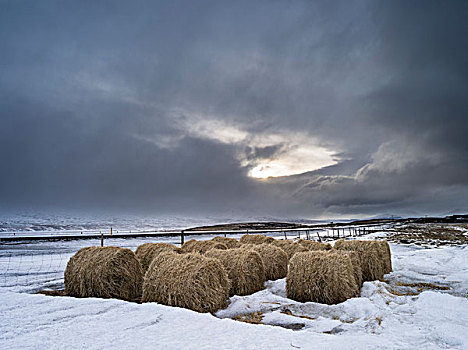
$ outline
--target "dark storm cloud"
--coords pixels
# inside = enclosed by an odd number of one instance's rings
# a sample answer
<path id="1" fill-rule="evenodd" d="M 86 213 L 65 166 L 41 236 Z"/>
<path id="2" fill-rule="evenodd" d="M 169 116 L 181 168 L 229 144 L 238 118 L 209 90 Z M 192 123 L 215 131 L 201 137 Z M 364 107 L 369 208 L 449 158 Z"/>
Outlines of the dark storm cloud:
<path id="1" fill-rule="evenodd" d="M 468 170 L 468 104 L 466 96 L 468 81 L 467 5 L 463 2 L 371 1 L 221 2 L 217 1 L 125 2 L 4 1 L 0 6 L 0 205 L 40 204 L 141 207 L 168 210 L 226 211 L 240 209 L 279 215 L 366 215 L 382 213 L 435 213 L 468 208 L 468 181 L 465 175 Z M 300 175 L 257 181 L 246 176 L 251 166 L 283 156 L 289 149 L 284 138 L 297 138 L 298 132 L 309 135 L 321 146 L 333 151 L 337 164 Z M 261 141 L 273 135 L 283 135 L 267 144 Z M 208 121 L 217 128 L 212 130 L 199 121 Z"/>

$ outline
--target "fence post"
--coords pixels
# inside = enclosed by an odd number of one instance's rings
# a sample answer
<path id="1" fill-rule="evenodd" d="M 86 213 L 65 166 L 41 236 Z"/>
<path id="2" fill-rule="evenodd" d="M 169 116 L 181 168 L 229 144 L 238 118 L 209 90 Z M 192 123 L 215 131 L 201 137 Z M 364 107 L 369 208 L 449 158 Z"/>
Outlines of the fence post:
<path id="1" fill-rule="evenodd" d="M 184 243 L 184 230 L 182 230 L 181 233 L 181 247 Z"/>
<path id="2" fill-rule="evenodd" d="M 284 233 L 285 240 L 287 240 L 287 235 L 285 230 Z"/>
<path id="3" fill-rule="evenodd" d="M 105 246 L 104 245 L 104 236 L 101 232 L 101 247 Z"/>
<path id="4" fill-rule="evenodd" d="M 318 232 L 317 233 L 317 234 L 319 242 L 322 242 L 321 238 Z"/>

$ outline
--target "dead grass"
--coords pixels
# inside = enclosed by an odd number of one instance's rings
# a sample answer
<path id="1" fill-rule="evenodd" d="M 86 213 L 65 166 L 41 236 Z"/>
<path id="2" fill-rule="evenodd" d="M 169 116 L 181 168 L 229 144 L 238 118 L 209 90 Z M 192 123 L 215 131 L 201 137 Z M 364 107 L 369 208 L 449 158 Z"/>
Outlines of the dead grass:
<path id="1" fill-rule="evenodd" d="M 306 252 L 310 250 L 303 245 L 302 245 L 289 240 L 274 240 L 274 242 L 272 242 L 272 244 L 284 250 L 288 256 L 288 260 L 290 260 L 294 255 L 295 254 L 301 252 Z"/>
<path id="2" fill-rule="evenodd" d="M 130 249 L 115 247 L 87 247 L 80 250 L 70 258 L 65 271 L 65 290 L 67 295 L 78 297 L 90 297 L 113 298 L 134 301 L 140 298 L 142 289 L 143 273 L 139 262 L 134 253 Z"/>
<path id="3" fill-rule="evenodd" d="M 39 294 L 50 296 L 65 296 L 67 295 L 64 289 L 60 289 L 62 290 L 40 290 L 36 293 Z"/>
<path id="4" fill-rule="evenodd" d="M 237 248 L 239 249 L 219 250 L 217 249 L 208 251 L 205 255 L 208 257 L 218 259 L 224 267 L 226 269 L 228 277 L 231 283 L 230 295 L 246 295 L 251 294 L 263 289 L 265 280 L 266 282 L 265 270 L 262 259 L 258 253 L 253 251 Z"/>
<path id="5" fill-rule="evenodd" d="M 331 244 L 329 243 L 324 243 L 308 240 L 306 240 L 300 239 L 296 242 L 304 246 L 309 250 L 331 250 L 332 248 Z"/>
<path id="6" fill-rule="evenodd" d="M 354 276 L 354 272 L 351 260 L 347 255 L 334 251 L 308 251 L 295 254 L 290 261 L 289 270 L 286 281 L 286 288 L 288 298 L 301 302 L 311 301 L 328 304 L 337 304 L 357 295 L 359 292 Z"/>
<path id="7" fill-rule="evenodd" d="M 182 248 L 181 246 L 181 251 L 184 253 L 195 252 L 201 254 L 203 254 L 212 249 L 221 249 L 225 250 L 228 249 L 226 245 L 222 243 L 214 241 L 209 240 L 207 241 L 198 241 L 193 239 L 183 244 Z"/>
<path id="8" fill-rule="evenodd" d="M 233 316 L 233 320 L 253 324 L 262 324 L 263 314 L 260 312 L 252 312 L 254 313 L 250 313 L 238 315 L 234 317 Z"/>
<path id="9" fill-rule="evenodd" d="M 177 254 L 172 252 L 164 252 L 154 259 L 149 268 L 145 276 L 143 287 L 143 293 L 142 302 L 157 302 L 165 305 L 182 307 L 201 312 L 214 312 L 227 306 L 227 300 L 229 295 L 230 283 L 226 272 L 224 268 L 218 260 L 206 257 L 196 253 Z"/>
<path id="10" fill-rule="evenodd" d="M 160 253 L 168 251 L 178 252 L 177 253 L 181 252 L 180 248 L 179 248 L 172 244 L 164 243 L 145 243 L 145 244 L 138 246 L 135 252 L 136 257 L 137 257 L 141 264 L 143 272 L 144 273 L 146 272 L 153 259 L 157 257 Z"/>
<path id="11" fill-rule="evenodd" d="M 420 289 L 421 291 L 425 289 L 442 290 L 450 290 L 450 287 L 446 286 L 437 285 L 432 283 L 421 282 L 415 283 L 409 283 L 397 282 L 396 285 L 400 286 L 416 288 L 416 289 Z"/>
<path id="12" fill-rule="evenodd" d="M 353 274 L 357 285 L 359 289 L 362 287 L 363 283 L 363 276 L 361 266 L 361 260 L 358 252 L 354 251 L 334 250 L 336 251 L 346 255 L 350 258 L 353 268 Z"/>
<path id="13" fill-rule="evenodd" d="M 224 237 L 220 237 L 219 236 L 215 237 L 211 240 L 226 245 L 228 249 L 232 249 L 239 248 L 241 245 L 241 243 L 237 240 L 233 238 Z"/>
<path id="14" fill-rule="evenodd" d="M 347 241 L 340 239 L 334 244 L 334 249 L 343 250 L 354 251 L 358 252 L 360 258 L 363 281 L 382 280 L 385 273 L 386 264 L 382 246 L 374 241 L 367 241 L 355 240 Z"/>
<path id="15" fill-rule="evenodd" d="M 283 314 L 284 314 L 295 317 L 302 318 L 310 320 L 316 320 L 316 318 L 308 316 L 302 315 L 297 315 L 292 313 L 289 309 L 286 309 L 280 312 Z"/>
<path id="16" fill-rule="evenodd" d="M 252 244 L 244 244 L 241 248 L 252 250 L 258 253 L 262 259 L 265 269 L 266 280 L 274 280 L 286 277 L 288 269 L 288 257 L 284 250 L 271 244 L 262 244 L 258 245 Z"/>
<path id="17" fill-rule="evenodd" d="M 423 245 L 432 245 L 439 246 L 468 244 L 468 236 L 463 232 L 467 228 L 466 224 L 412 224 L 407 226 L 398 228 L 399 231 L 387 237 L 389 241 L 397 243 Z"/>
<path id="18" fill-rule="evenodd" d="M 265 236 L 263 235 L 253 235 L 245 234 L 247 235 L 243 235 L 240 239 L 240 243 L 245 244 L 255 244 L 272 243 L 274 240 L 274 238 Z"/>

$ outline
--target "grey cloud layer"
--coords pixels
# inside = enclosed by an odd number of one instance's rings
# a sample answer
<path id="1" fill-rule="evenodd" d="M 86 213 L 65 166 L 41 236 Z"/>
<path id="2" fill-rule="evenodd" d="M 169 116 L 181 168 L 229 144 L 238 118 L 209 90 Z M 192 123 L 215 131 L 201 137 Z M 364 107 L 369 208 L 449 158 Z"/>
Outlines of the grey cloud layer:
<path id="1" fill-rule="evenodd" d="M 127 207 L 177 211 L 228 211 L 238 209 L 276 215 L 369 215 L 383 213 L 437 213 L 468 208 L 468 137 L 468 84 L 467 2 L 406 1 L 378 2 L 372 1 L 222 2 L 218 1 L 124 2 L 13 1 L 0 3 L 0 205 L 42 204 Z M 249 135 L 291 134 L 303 132 L 334 153 L 338 164 L 301 175 L 260 181 L 247 177 L 250 164 L 280 156 L 288 146 L 283 141 L 269 145 L 241 143 L 246 164 L 239 163 L 239 146 L 189 131 L 191 118 L 181 129 L 180 118 L 184 113 L 219 120 L 221 125 L 238 125 Z"/>

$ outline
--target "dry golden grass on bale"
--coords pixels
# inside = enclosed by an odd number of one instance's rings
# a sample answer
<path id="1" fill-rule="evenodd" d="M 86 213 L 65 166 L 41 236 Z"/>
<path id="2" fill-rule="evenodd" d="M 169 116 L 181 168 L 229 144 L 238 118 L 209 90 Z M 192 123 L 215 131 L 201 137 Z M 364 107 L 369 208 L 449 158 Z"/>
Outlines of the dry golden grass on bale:
<path id="1" fill-rule="evenodd" d="M 240 243 L 245 244 L 255 244 L 272 243 L 274 240 L 274 238 L 262 235 L 248 234 L 244 234 L 240 239 Z"/>
<path id="2" fill-rule="evenodd" d="M 252 250 L 258 253 L 262 259 L 265 269 L 266 280 L 274 280 L 286 277 L 288 268 L 288 256 L 284 250 L 271 244 L 263 244 L 259 245 L 253 244 L 243 244 L 242 247 L 244 249 Z"/>
<path id="3" fill-rule="evenodd" d="M 335 251 L 308 251 L 297 253 L 291 258 L 286 283 L 287 297 L 300 302 L 305 302 L 310 301 L 328 304 L 336 304 L 358 295 L 359 291 L 354 276 L 353 267 L 349 256 Z"/>
<path id="4" fill-rule="evenodd" d="M 216 237 L 215 237 L 211 240 L 213 241 L 224 244 L 226 245 L 228 249 L 230 249 L 239 248 L 241 245 L 241 243 L 237 240 L 233 238 L 224 237 L 220 237 L 218 236 Z"/>
<path id="5" fill-rule="evenodd" d="M 309 249 L 302 245 L 293 241 L 289 240 L 274 240 L 274 242 L 272 242 L 272 244 L 282 249 L 286 252 L 288 256 L 288 261 L 292 258 L 295 253 L 309 251 Z"/>
<path id="6" fill-rule="evenodd" d="M 172 251 L 178 253 L 182 252 L 179 248 L 172 244 L 164 243 L 146 243 L 137 247 L 135 254 L 140 262 L 142 267 L 143 273 L 145 273 L 152 261 L 156 257 L 163 252 L 168 251 Z"/>
<path id="7" fill-rule="evenodd" d="M 115 298 L 132 301 L 139 300 L 142 290 L 143 274 L 140 263 L 131 249 L 115 247 L 87 247 L 80 250 L 70 258 L 65 271 L 65 293 L 70 296 L 79 297 L 90 297 Z"/>
<path id="8" fill-rule="evenodd" d="M 376 241 L 372 241 L 352 240 L 348 241 L 341 239 L 334 244 L 334 249 L 343 250 L 354 251 L 358 252 L 359 257 L 361 261 L 361 268 L 364 281 L 382 280 L 385 273 L 385 264 L 382 246 L 376 243 Z"/>
<path id="9" fill-rule="evenodd" d="M 201 254 L 203 254 L 212 249 L 220 249 L 224 250 L 228 249 L 226 245 L 222 243 L 214 241 L 209 240 L 199 241 L 192 239 L 182 245 L 181 250 L 184 253 L 195 252 Z"/>
<path id="10" fill-rule="evenodd" d="M 296 242 L 304 246 L 309 250 L 331 250 L 332 248 L 331 244 L 327 243 L 323 243 L 309 240 L 307 240 L 300 239 Z"/>
<path id="11" fill-rule="evenodd" d="M 157 302 L 165 305 L 181 307 L 200 312 L 214 312 L 220 309 L 227 307 L 227 301 L 229 296 L 230 284 L 226 271 L 219 260 L 206 257 L 196 253 L 179 254 L 172 252 L 163 252 L 153 260 L 145 276 L 143 287 L 143 293 L 142 302 Z"/>
<path id="12" fill-rule="evenodd" d="M 356 283 L 359 289 L 362 287 L 363 283 L 363 278 L 361 266 L 361 260 L 358 252 L 354 251 L 342 250 L 337 250 L 339 249 L 333 251 L 338 252 L 340 252 L 339 253 L 348 255 L 350 259 L 353 266 L 353 271 Z"/>
<path id="13" fill-rule="evenodd" d="M 227 272 L 231 285 L 230 295 L 246 295 L 251 294 L 263 289 L 265 280 L 266 282 L 265 270 L 262 259 L 258 253 L 253 251 L 240 248 L 235 249 L 223 250 L 211 250 L 204 254 L 205 256 L 217 259 L 222 263 Z"/>
<path id="14" fill-rule="evenodd" d="M 392 270 L 392 264 L 390 247 L 387 241 L 385 240 L 378 240 L 380 241 L 375 241 L 375 244 L 377 244 L 379 248 L 381 256 L 383 257 L 383 264 L 384 274 L 390 273 Z"/>

